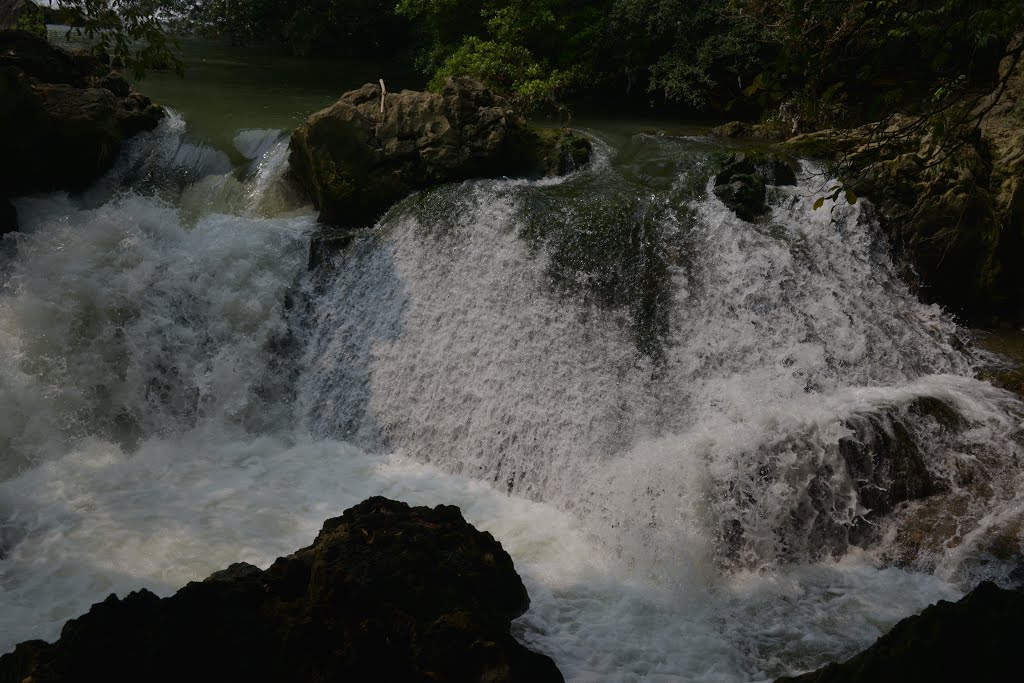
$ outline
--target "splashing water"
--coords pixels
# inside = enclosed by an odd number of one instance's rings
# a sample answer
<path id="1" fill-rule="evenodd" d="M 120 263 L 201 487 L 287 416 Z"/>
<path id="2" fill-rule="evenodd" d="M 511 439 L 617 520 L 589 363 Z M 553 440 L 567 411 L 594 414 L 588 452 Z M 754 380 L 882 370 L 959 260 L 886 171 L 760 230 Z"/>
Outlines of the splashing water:
<path id="1" fill-rule="evenodd" d="M 28 638 L 55 638 L 63 622 L 109 594 L 145 586 L 165 595 L 236 560 L 262 565 L 311 541 L 323 520 L 370 495 L 383 494 L 417 504 L 457 503 L 471 522 L 495 534 L 517 562 L 534 602 L 515 626 L 517 638 L 553 656 L 568 678 L 580 680 L 747 681 L 815 667 L 861 649 L 899 619 L 938 599 L 955 598 L 981 576 L 1009 582 L 1020 569 L 1022 408 L 1017 398 L 973 377 L 987 356 L 965 347 L 960 330 L 937 307 L 919 304 L 897 278 L 867 204 L 811 210 L 817 169 L 804 168 L 800 187 L 773 189 L 771 217 L 757 226 L 738 220 L 707 191 L 716 150 L 705 141 L 638 136 L 616 148 L 598 141 L 599 158 L 586 169 L 558 180 L 466 182 L 411 196 L 312 274 L 306 270 L 315 219 L 285 182 L 287 141 L 277 131 L 239 131 L 234 143 L 245 164 L 189 138 L 183 118 L 172 115 L 154 132 L 133 140 L 115 170 L 82 197 L 50 196 L 19 200 L 26 234 L 6 238 L 0 301 L 0 575 L 0 650 Z"/>

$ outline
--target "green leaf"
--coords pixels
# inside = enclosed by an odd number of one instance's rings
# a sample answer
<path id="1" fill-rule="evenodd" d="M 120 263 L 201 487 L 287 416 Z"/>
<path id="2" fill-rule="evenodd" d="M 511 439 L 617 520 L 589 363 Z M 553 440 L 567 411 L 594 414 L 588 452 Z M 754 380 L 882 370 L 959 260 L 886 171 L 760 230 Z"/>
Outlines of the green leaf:
<path id="1" fill-rule="evenodd" d="M 813 206 L 813 210 L 817 210 L 823 206 L 825 199 L 825 197 L 820 197 L 814 202 Z"/>
<path id="2" fill-rule="evenodd" d="M 852 205 L 856 203 L 857 199 L 857 195 L 855 193 L 852 189 L 847 189 L 845 192 L 845 197 L 848 203 L 848 204 Z"/>

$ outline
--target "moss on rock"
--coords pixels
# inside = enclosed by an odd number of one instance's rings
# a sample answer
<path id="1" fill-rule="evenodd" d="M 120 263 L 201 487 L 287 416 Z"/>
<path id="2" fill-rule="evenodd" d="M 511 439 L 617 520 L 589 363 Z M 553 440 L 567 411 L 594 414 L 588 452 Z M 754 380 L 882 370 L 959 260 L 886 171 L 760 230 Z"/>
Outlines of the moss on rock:
<path id="1" fill-rule="evenodd" d="M 467 78 L 449 78 L 441 93 L 409 91 L 381 94 L 380 86 L 369 84 L 344 94 L 335 105 L 313 115 L 292 134 L 290 158 L 293 178 L 307 191 L 325 223 L 349 227 L 370 225 L 396 202 L 413 191 L 442 183 L 481 177 L 519 176 L 524 177 L 564 174 L 579 167 L 589 159 L 590 142 L 572 131 L 532 128 L 500 98 L 493 95 L 478 82 Z"/>

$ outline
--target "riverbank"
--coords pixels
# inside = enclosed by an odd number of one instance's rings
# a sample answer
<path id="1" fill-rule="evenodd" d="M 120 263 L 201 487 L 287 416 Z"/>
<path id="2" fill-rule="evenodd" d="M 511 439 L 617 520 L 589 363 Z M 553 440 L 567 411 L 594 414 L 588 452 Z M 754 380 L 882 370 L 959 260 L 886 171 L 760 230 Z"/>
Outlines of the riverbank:
<path id="1" fill-rule="evenodd" d="M 56 639 L 62 623 L 108 595 L 147 587 L 161 598 L 238 560 L 261 566 L 310 542 L 325 517 L 379 493 L 418 504 L 458 504 L 472 524 L 493 534 L 512 555 L 534 603 L 511 627 L 518 641 L 553 658 L 569 678 L 638 680 L 670 676 L 697 681 L 762 681 L 851 657 L 904 617 L 940 599 L 958 599 L 984 577 L 1011 583 L 1021 560 L 1017 538 L 1021 402 L 975 377 L 981 363 L 952 319 L 907 291 L 867 205 L 828 201 L 816 212 L 822 167 L 802 162 L 795 181 L 766 191 L 766 211 L 747 223 L 715 197 L 712 178 L 732 148 L 693 129 L 624 122 L 588 128 L 596 158 L 563 178 L 469 180 L 437 187 L 399 202 L 374 228 L 350 234 L 347 247 L 309 272 L 309 239 L 320 229 L 306 199 L 281 193 L 287 138 L 258 119 L 278 95 L 267 87 L 267 103 L 252 99 L 244 128 L 226 118 L 213 144 L 176 113 L 126 147 L 115 170 L 83 194 L 48 194 L 16 200 L 27 221 L 25 233 L 5 239 L 0 331 L 9 352 L 0 364 L 0 445 L 1 632 L 6 646 L 31 638 Z M 916 478 L 872 517 L 863 492 L 903 471 Z M 190 97 L 209 98 L 206 83 Z"/>

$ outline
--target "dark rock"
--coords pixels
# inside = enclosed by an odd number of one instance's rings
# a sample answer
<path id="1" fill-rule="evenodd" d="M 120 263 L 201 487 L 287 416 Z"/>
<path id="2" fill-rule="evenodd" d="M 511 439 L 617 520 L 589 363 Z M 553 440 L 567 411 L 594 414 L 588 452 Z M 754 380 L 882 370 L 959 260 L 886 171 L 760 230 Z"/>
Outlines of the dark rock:
<path id="1" fill-rule="evenodd" d="M 308 270 L 315 271 L 331 261 L 334 255 L 348 247 L 358 231 L 347 229 L 341 229 L 323 228 L 311 236 L 308 264 Z"/>
<path id="2" fill-rule="evenodd" d="M 839 449 L 851 477 L 856 484 L 861 504 L 871 510 L 873 516 L 888 512 L 901 502 L 923 498 L 929 495 L 934 489 L 930 476 L 919 448 L 902 422 L 882 414 L 872 414 L 847 424 L 856 432 L 853 437 L 845 437 L 839 441 Z"/>
<path id="3" fill-rule="evenodd" d="M 476 80 L 450 77 L 440 94 L 410 91 L 386 94 L 382 103 L 380 86 L 369 84 L 345 94 L 331 107 L 315 114 L 292 133 L 290 163 L 293 176 L 312 198 L 323 222 L 346 227 L 369 226 L 393 204 L 411 192 L 437 184 L 479 177 L 556 175 L 574 169 L 589 159 L 590 143 L 569 131 L 553 131 L 530 128 L 500 97 L 494 96 Z"/>
<path id="4" fill-rule="evenodd" d="M 725 184 L 732 181 L 734 175 L 741 174 L 751 175 L 756 174 L 760 175 L 767 185 L 781 186 L 786 185 L 793 186 L 797 184 L 795 168 L 796 163 L 793 159 L 776 152 L 758 151 L 747 151 L 730 154 L 726 157 L 721 170 L 716 177 L 716 184 Z"/>
<path id="5" fill-rule="evenodd" d="M 849 530 L 849 543 L 867 548 L 877 541 L 878 528 L 876 521 L 892 511 L 899 503 L 926 498 L 936 492 L 937 487 L 928 470 L 920 446 L 911 435 L 898 411 L 884 411 L 851 418 L 845 425 L 855 433 L 839 440 L 838 447 L 848 473 L 856 488 L 859 503 L 868 510 L 864 516 L 856 519 Z M 940 416 L 948 418 L 948 410 L 957 421 L 962 418 L 938 399 L 919 399 L 921 408 L 916 401 L 909 409 L 910 415 L 922 416 L 931 408 Z"/>
<path id="6" fill-rule="evenodd" d="M 765 202 L 766 196 L 766 188 L 763 178 L 757 174 L 735 174 L 730 182 L 723 184 L 716 184 L 714 189 L 715 193 L 724 204 L 735 212 L 737 216 L 746 221 L 752 222 L 767 212 L 768 208 Z"/>
<path id="7" fill-rule="evenodd" d="M 0 192 L 8 196 L 55 190 L 80 191 L 109 169 L 119 154 L 123 141 L 136 133 L 154 128 L 164 112 L 144 96 L 134 91 L 124 78 L 87 54 L 69 52 L 51 45 L 45 39 L 20 31 L 0 31 L 0 157 L 6 160 L 0 168 Z"/>
<path id="8" fill-rule="evenodd" d="M 0 236 L 18 230 L 17 213 L 16 209 L 7 198 L 0 197 Z"/>
<path id="9" fill-rule="evenodd" d="M 722 178 L 722 173 L 715 181 L 714 191 L 717 197 L 741 219 L 752 223 L 769 210 L 766 204 L 766 187 L 763 177 L 756 173 L 747 173 L 733 172 L 728 175 L 728 179 Z"/>
<path id="10" fill-rule="evenodd" d="M 743 220 L 753 221 L 767 212 L 766 195 L 766 185 L 796 185 L 797 181 L 794 166 L 794 162 L 778 153 L 755 151 L 732 153 L 723 162 L 722 169 L 715 177 L 714 192 L 719 198 Z"/>
<path id="11" fill-rule="evenodd" d="M 171 598 L 161 599 L 144 590 L 95 604 L 86 615 L 67 622 L 57 643 L 27 642 L 0 658 L 0 682 L 30 680 L 34 683 L 81 680 L 128 681 L 343 681 L 562 681 L 560 674 L 550 658 L 527 650 L 509 634 L 511 620 L 526 611 L 530 600 L 509 556 L 489 534 L 478 532 L 463 519 L 457 507 L 415 508 L 379 497 L 370 499 L 327 521 L 312 545 L 277 561 L 266 570 L 238 563 L 201 582 L 190 583 Z"/>
<path id="12" fill-rule="evenodd" d="M 795 677 L 779 679 L 778 683 L 876 683 L 884 681 L 927 681 L 931 683 L 961 683 L 965 681 L 995 682 L 1021 679 L 1020 633 L 1024 632 L 1024 592 L 1001 589 L 986 581 L 957 603 L 942 601 L 924 610 L 921 614 L 904 619 L 866 650 L 841 664 L 834 663 L 816 671 Z"/>
<path id="13" fill-rule="evenodd" d="M 710 129 L 709 134 L 714 137 L 738 139 L 778 140 L 785 137 L 779 130 L 764 124 L 754 124 L 737 121 L 732 121 Z"/>
<path id="14" fill-rule="evenodd" d="M 898 261 L 906 265 L 903 271 L 925 301 L 939 303 L 973 325 L 992 326 L 1024 323 L 1024 278 L 1020 277 L 1019 266 L 1024 257 L 1024 119 L 1019 103 L 1024 97 L 1024 62 L 1005 59 L 1000 74 L 1007 77 L 1006 86 L 978 102 L 974 111 L 958 111 L 950 118 L 972 121 L 966 128 L 946 131 L 945 138 L 936 138 L 931 126 L 919 126 L 913 117 L 896 116 L 882 124 L 847 130 L 828 130 L 797 136 L 784 143 L 793 153 L 835 161 L 857 195 L 869 198 L 878 208 L 881 222 Z M 984 113 L 978 124 L 972 122 Z"/>

